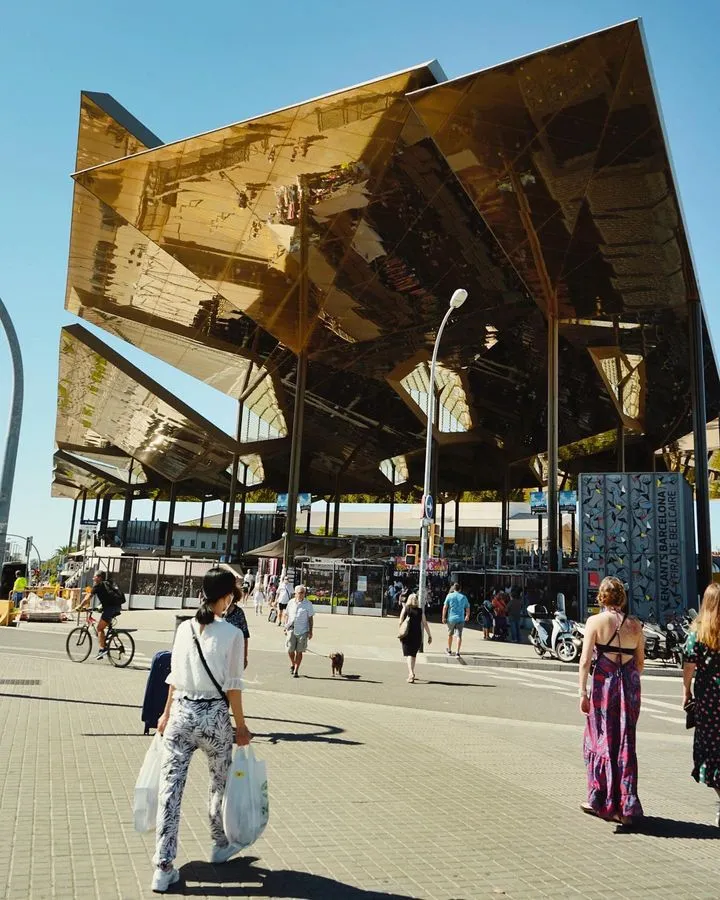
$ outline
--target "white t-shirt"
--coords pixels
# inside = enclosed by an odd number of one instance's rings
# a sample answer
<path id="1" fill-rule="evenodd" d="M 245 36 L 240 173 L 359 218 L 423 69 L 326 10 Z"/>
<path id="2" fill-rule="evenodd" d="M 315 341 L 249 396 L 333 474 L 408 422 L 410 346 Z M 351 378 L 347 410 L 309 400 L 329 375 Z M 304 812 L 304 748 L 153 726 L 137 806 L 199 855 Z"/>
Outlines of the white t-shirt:
<path id="1" fill-rule="evenodd" d="M 203 665 L 191 633 L 194 628 L 207 663 L 215 678 L 224 691 L 243 689 L 244 652 L 244 637 L 240 629 L 217 617 L 200 632 L 200 626 L 194 619 L 184 622 L 178 627 L 172 650 L 171 671 L 165 682 L 175 687 L 175 696 L 193 699 L 217 699 L 219 695 Z"/>
<path id="2" fill-rule="evenodd" d="M 297 636 L 305 635 L 309 632 L 310 626 L 309 619 L 314 616 L 314 609 L 312 603 L 306 599 L 299 601 L 293 600 L 288 604 L 287 611 L 287 620 L 286 627 L 292 627 Z"/>
<path id="3" fill-rule="evenodd" d="M 276 598 L 279 605 L 288 605 L 292 598 L 292 592 L 290 587 L 286 584 L 282 584 L 279 588 L 277 592 Z"/>
<path id="4" fill-rule="evenodd" d="M 265 601 L 265 596 L 262 590 L 258 587 L 255 592 L 253 597 L 255 605 L 262 606 Z"/>

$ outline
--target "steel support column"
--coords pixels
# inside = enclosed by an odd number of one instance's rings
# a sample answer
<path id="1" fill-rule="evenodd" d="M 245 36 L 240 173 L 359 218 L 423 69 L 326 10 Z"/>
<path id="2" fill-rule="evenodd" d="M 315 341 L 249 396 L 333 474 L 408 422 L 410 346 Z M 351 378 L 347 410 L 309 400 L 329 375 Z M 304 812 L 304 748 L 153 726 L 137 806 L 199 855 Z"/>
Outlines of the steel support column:
<path id="1" fill-rule="evenodd" d="M 455 498 L 455 512 L 454 535 L 454 541 L 457 546 L 459 543 L 459 532 L 460 510 L 460 494 L 457 494 Z"/>
<path id="2" fill-rule="evenodd" d="M 228 562 L 232 561 L 232 540 L 235 527 L 235 506 L 237 490 L 237 479 L 240 462 L 239 457 L 239 453 L 235 452 L 233 456 L 231 472 L 231 478 L 229 498 L 229 506 L 226 527 L 226 558 Z M 238 401 L 237 419 L 236 426 L 236 441 L 240 444 L 242 431 L 244 410 L 244 402 Z M 246 375 L 246 383 L 249 378 L 251 366 L 249 366 Z"/>
<path id="3" fill-rule="evenodd" d="M 200 526 L 200 527 L 204 527 L 205 512 L 205 508 L 206 502 L 204 498 L 201 502 Z"/>
<path id="4" fill-rule="evenodd" d="M 100 520 L 99 536 L 105 537 L 107 540 L 107 534 L 111 508 L 110 506 L 111 502 L 111 498 L 107 495 L 103 500 L 101 509 Z"/>
<path id="5" fill-rule="evenodd" d="M 389 536 L 391 539 L 394 535 L 394 522 L 395 500 L 395 490 L 396 468 L 395 463 L 391 461 L 390 465 L 391 469 L 392 485 L 392 489 L 390 495 L 389 520 Z"/>
<path id="6" fill-rule="evenodd" d="M 336 491 L 334 499 L 333 533 L 336 538 L 339 534 L 340 508 L 340 502 L 339 481 L 336 486 Z"/>
<path id="7" fill-rule="evenodd" d="M 68 549 L 71 553 L 73 549 L 73 542 L 75 526 L 78 499 L 76 495 L 73 502 L 73 506 L 70 530 L 70 534 L 68 544 Z M 0 552 L 0 558 L 2 555 Z M 1 560 L 0 563 L 1 566 Z"/>
<path id="8" fill-rule="evenodd" d="M 617 472 L 625 472 L 625 430 L 622 411 L 619 416 L 619 421 L 616 436 L 616 446 Z M 620 410 L 624 410 L 624 390 L 622 381 L 623 377 L 621 362 L 617 355 L 615 364 L 616 368 L 617 390 L 617 397 Z M 619 354 L 621 352 L 620 341 L 620 333 L 619 320 L 615 316 L 614 323 L 614 332 L 616 348 Z"/>
<path id="9" fill-rule="evenodd" d="M 246 506 L 247 484 L 247 478 L 249 467 L 247 463 L 242 463 L 243 467 L 243 490 L 241 500 L 241 505 L 238 535 L 238 552 L 241 556 L 244 552 L 245 535 L 246 523 Z"/>
<path id="10" fill-rule="evenodd" d="M 709 498 L 708 454 L 707 449 L 707 419 L 705 385 L 705 371 L 703 333 L 703 312 L 699 299 L 693 299 L 688 304 L 688 316 L 691 374 L 691 390 L 695 463 L 695 488 L 697 531 L 698 571 L 699 582 L 697 586 L 700 596 L 712 579 L 712 553 Z"/>
<path id="11" fill-rule="evenodd" d="M 176 502 L 177 486 L 176 482 L 171 482 L 170 493 L 170 502 L 168 514 L 168 521 L 166 530 L 164 554 L 167 557 L 171 556 L 172 541 Z"/>
<path id="12" fill-rule="evenodd" d="M 298 288 L 298 347 L 291 445 L 290 467 L 288 485 L 288 499 L 283 557 L 283 567 L 286 572 L 293 565 L 297 514 L 297 504 L 300 478 L 305 396 L 307 373 L 307 322 L 309 295 L 309 239 L 308 230 L 309 194 L 306 179 L 299 177 L 299 195 L 300 268 Z"/>
<path id="13" fill-rule="evenodd" d="M 326 496 L 325 501 L 326 505 L 325 518 L 325 535 L 328 536 L 330 532 L 330 500 Z"/>
<path id="14" fill-rule="evenodd" d="M 559 328 L 557 312 L 548 310 L 548 384 L 547 388 L 548 398 L 547 411 L 548 477 L 548 493 L 547 497 L 548 517 L 548 536 L 549 556 L 548 565 L 549 571 L 554 571 L 558 564 L 558 494 L 557 481 L 559 462 L 559 407 L 558 403 L 559 381 Z"/>

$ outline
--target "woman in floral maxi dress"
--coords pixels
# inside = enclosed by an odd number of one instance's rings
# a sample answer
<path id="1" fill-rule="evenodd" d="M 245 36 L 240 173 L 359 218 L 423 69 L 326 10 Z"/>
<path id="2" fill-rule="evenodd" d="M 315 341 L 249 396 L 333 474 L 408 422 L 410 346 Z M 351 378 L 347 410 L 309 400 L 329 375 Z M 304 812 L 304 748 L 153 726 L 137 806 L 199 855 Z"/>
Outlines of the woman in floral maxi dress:
<path id="1" fill-rule="evenodd" d="M 584 738 L 584 756 L 587 769 L 588 801 L 580 805 L 583 812 L 627 825 L 643 816 L 643 809 L 637 793 L 636 725 L 639 715 L 641 698 L 640 677 L 644 663 L 644 643 L 640 621 L 626 615 L 627 599 L 624 587 L 619 579 L 610 577 L 602 580 L 597 599 L 603 611 L 588 619 L 579 672 L 580 711 L 587 717 Z M 586 685 L 594 652 L 597 657 L 589 697 Z"/>
<path id="2" fill-rule="evenodd" d="M 696 781 L 714 789 L 720 799 L 720 586 L 714 582 L 705 590 L 700 612 L 693 625 L 685 647 L 685 661 L 683 675 L 684 685 L 683 706 L 692 699 L 692 682 L 695 675 L 695 705 L 694 764 L 692 775 Z M 720 829 L 720 800 L 718 798 L 715 823 Z"/>

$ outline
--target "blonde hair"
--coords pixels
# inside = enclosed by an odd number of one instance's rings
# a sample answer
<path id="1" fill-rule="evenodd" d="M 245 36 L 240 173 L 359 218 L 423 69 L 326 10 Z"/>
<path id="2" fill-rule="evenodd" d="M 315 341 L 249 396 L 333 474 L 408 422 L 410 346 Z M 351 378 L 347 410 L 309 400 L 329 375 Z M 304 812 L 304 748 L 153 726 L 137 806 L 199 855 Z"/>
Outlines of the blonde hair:
<path id="1" fill-rule="evenodd" d="M 418 597 L 416 593 L 410 593 L 406 601 L 406 606 L 419 607 Z"/>
<path id="2" fill-rule="evenodd" d="M 620 610 L 626 609 L 627 605 L 627 595 L 623 584 L 617 577 L 608 576 L 603 579 L 600 585 L 597 598 L 599 605 Z"/>
<path id="3" fill-rule="evenodd" d="M 710 649 L 714 651 L 720 651 L 720 584 L 712 583 L 705 589 L 699 613 L 692 625 L 692 629 L 697 633 L 697 639 Z"/>

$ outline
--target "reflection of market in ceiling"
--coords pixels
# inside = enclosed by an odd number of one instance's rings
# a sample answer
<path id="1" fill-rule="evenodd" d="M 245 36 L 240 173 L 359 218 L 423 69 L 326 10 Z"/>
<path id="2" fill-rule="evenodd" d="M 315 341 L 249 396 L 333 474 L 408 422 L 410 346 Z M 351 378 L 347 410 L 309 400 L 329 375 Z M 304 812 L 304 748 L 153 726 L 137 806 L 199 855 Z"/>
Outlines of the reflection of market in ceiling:
<path id="1" fill-rule="evenodd" d="M 686 302 L 698 291 L 639 24 L 632 22 L 448 82 L 434 63 L 165 146 L 105 94 L 82 95 L 66 309 L 231 396 L 246 400 L 242 451 L 258 454 L 262 485 L 285 491 L 295 386 L 295 352 L 306 346 L 309 358 L 300 486 L 315 493 L 388 492 L 395 459 L 395 484 L 421 484 L 430 356 L 437 327 L 454 289 L 466 288 L 469 300 L 451 319 L 441 344 L 436 385 L 440 491 L 499 489 L 509 470 L 512 487 L 537 485 L 537 460 L 547 449 L 546 309 L 557 306 L 560 317 L 560 434 L 562 467 L 569 472 L 614 468 L 612 435 L 623 418 L 627 467 L 646 469 L 655 452 L 691 430 Z M 111 398 L 92 394 L 92 428 L 59 419 L 58 440 L 90 447 L 97 431 L 104 445 L 121 447 L 162 479 L 195 481 L 217 491 L 228 475 L 219 457 L 232 452 L 232 439 L 194 435 L 192 451 L 180 453 L 134 390 L 127 390 L 121 418 L 99 408 Z M 299 315 L 300 227 L 299 189 L 309 188 L 309 317 L 304 327 Z M 720 404 L 717 369 L 706 333 L 708 406 Z M 76 411 L 88 401 L 92 372 L 74 376 Z"/>

